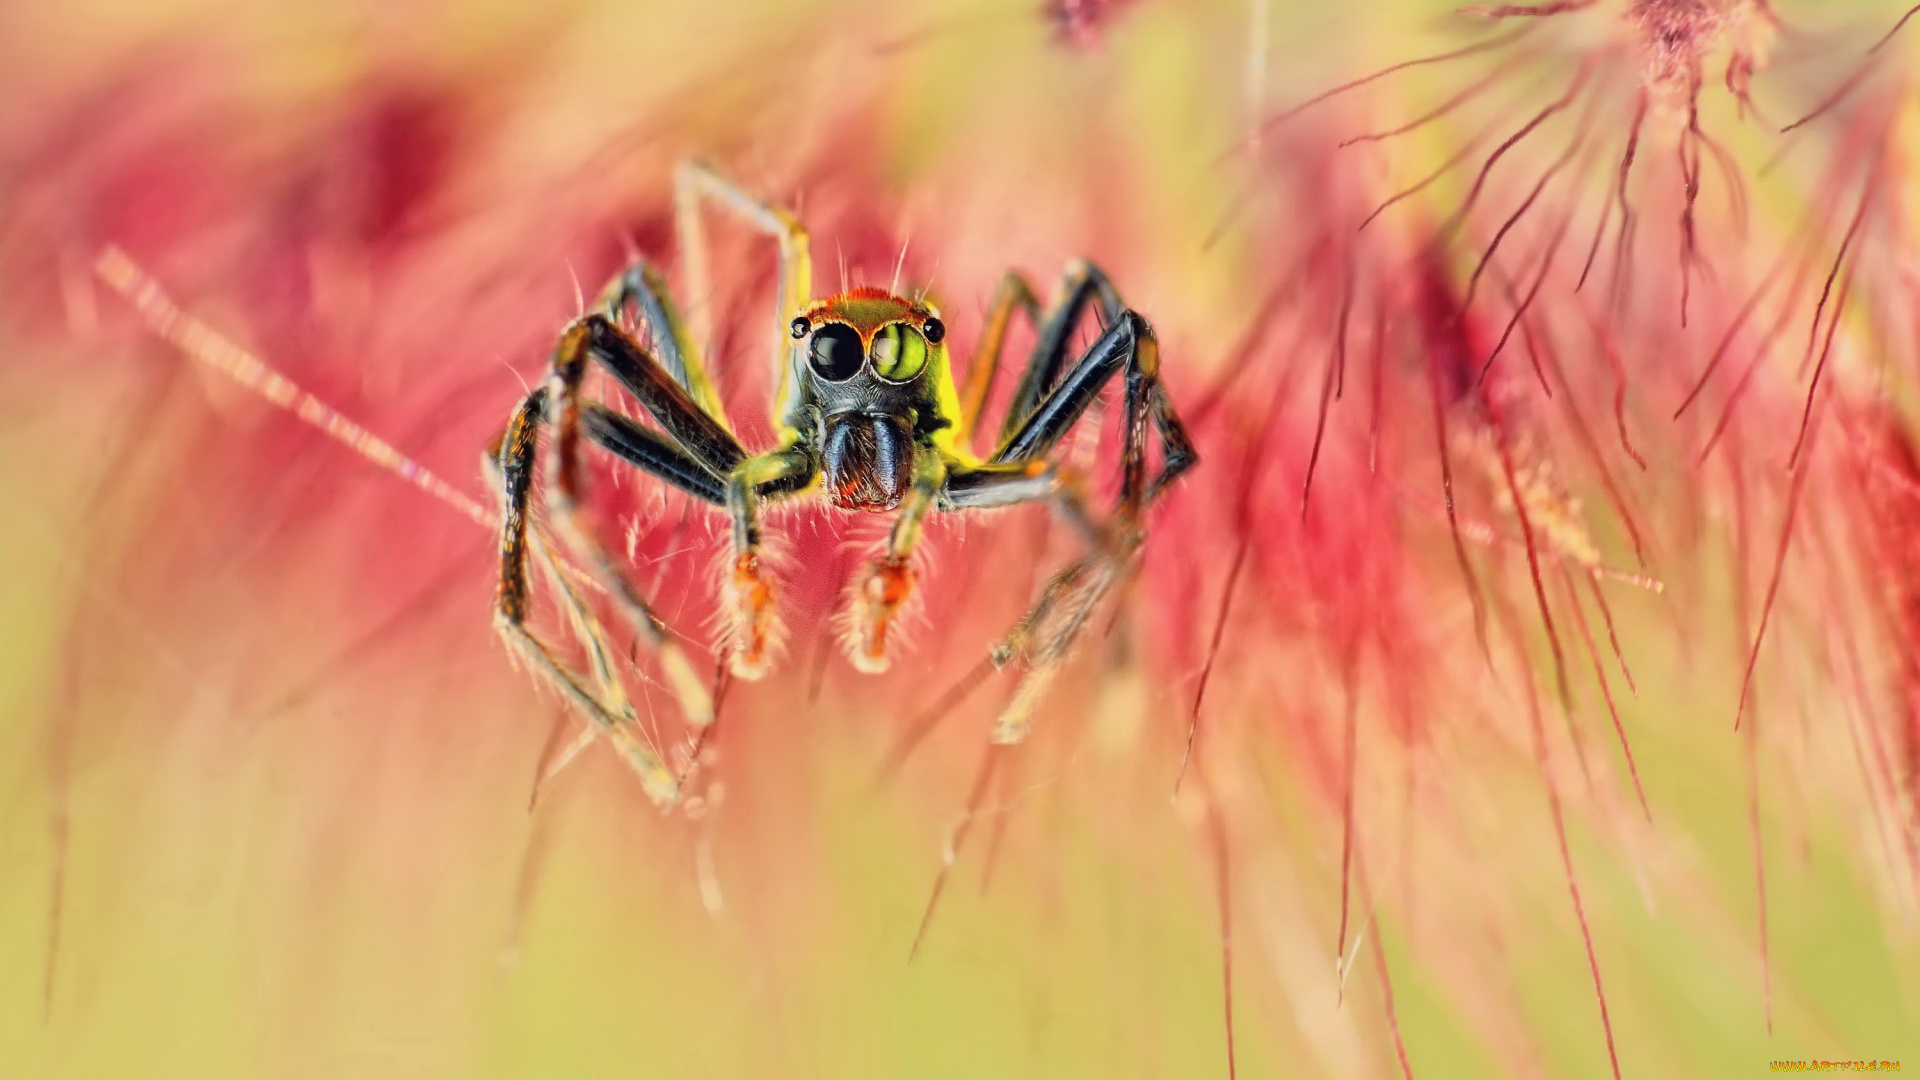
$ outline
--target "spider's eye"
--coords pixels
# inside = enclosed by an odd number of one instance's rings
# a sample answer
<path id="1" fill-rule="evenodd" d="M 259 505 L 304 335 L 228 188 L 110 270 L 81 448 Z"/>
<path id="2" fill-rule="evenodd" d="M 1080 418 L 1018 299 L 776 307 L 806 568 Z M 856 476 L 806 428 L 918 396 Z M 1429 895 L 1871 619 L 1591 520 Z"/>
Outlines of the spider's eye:
<path id="1" fill-rule="evenodd" d="M 811 330 L 811 321 L 804 316 L 795 318 L 790 325 L 791 336 L 797 340 L 805 338 Z"/>
<path id="2" fill-rule="evenodd" d="M 944 324 L 937 318 L 929 317 L 923 323 L 922 332 L 928 342 L 936 345 L 943 340 L 945 333 Z"/>
<path id="3" fill-rule="evenodd" d="M 891 323 L 874 334 L 871 350 L 875 371 L 881 378 L 894 382 L 907 382 L 918 376 L 926 366 L 929 351 L 928 340 L 918 331 L 905 323 Z"/>
<path id="4" fill-rule="evenodd" d="M 830 323 L 821 327 L 814 333 L 809 346 L 809 364 L 816 375 L 828 381 L 839 382 L 852 378 L 860 369 L 863 363 L 862 344 L 858 333 L 844 324 Z"/>

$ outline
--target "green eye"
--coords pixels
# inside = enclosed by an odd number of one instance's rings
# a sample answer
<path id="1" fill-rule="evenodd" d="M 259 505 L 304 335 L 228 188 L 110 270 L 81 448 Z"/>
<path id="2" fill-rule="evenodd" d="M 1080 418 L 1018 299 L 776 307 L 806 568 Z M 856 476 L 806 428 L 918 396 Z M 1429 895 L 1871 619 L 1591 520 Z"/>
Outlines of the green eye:
<path id="1" fill-rule="evenodd" d="M 891 382 L 907 382 L 918 376 L 926 366 L 930 347 L 919 331 L 904 323 L 893 323 L 882 328 L 874 334 L 870 351 L 874 369 L 878 376 Z"/>

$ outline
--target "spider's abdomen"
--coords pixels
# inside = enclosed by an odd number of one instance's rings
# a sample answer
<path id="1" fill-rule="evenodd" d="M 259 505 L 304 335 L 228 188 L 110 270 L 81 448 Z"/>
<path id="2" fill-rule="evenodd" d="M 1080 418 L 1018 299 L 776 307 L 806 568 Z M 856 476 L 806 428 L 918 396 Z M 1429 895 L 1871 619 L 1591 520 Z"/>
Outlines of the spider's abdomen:
<path id="1" fill-rule="evenodd" d="M 826 493 L 834 506 L 844 510 L 889 511 L 898 507 L 912 482 L 913 444 L 911 427 L 903 418 L 881 414 L 847 413 L 827 418 L 822 449 L 822 471 Z"/>

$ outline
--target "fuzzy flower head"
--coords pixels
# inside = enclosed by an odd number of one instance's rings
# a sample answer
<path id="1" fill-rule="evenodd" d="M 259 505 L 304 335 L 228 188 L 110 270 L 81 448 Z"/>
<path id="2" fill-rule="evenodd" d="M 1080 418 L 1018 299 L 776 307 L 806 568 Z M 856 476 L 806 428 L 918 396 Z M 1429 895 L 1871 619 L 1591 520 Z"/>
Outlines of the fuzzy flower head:
<path id="1" fill-rule="evenodd" d="M 1663 110 L 1684 113 L 1696 107 L 1696 98 L 1705 80 L 1707 68 L 1718 54 L 1725 53 L 1725 86 L 1740 100 L 1747 100 L 1754 75 L 1765 71 L 1778 22 L 1765 0 L 1632 0 L 1624 18 L 1632 27 L 1644 58 L 1644 83 Z"/>

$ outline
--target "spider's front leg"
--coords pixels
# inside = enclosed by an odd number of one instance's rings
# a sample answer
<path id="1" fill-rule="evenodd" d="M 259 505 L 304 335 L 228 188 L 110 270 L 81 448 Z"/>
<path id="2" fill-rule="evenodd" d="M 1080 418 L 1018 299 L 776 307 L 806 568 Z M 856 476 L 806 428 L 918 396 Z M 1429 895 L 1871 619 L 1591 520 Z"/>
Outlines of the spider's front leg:
<path id="1" fill-rule="evenodd" d="M 730 475 L 726 489 L 726 505 L 732 524 L 732 557 L 721 578 L 720 592 L 727 623 L 731 671 L 738 678 L 756 680 L 768 674 L 779 639 L 773 590 L 763 568 L 759 511 L 761 503 L 789 495 L 808 487 L 819 470 L 811 454 L 796 444 L 745 459 Z"/>
<path id="2" fill-rule="evenodd" d="M 700 161 L 687 161 L 676 171 L 676 219 L 686 286 L 694 318 L 691 331 L 675 331 L 685 342 L 713 340 L 711 290 L 701 204 L 708 203 L 777 242 L 779 255 L 769 364 L 776 388 L 772 405 L 775 426 L 784 426 L 788 406 L 795 391 L 789 364 L 787 329 L 792 316 L 810 301 L 812 273 L 809 235 L 792 213 L 757 197 L 713 167 Z M 725 473 L 725 504 L 732 522 L 732 558 L 721 574 L 720 593 L 730 641 L 730 669 L 737 678 L 756 679 L 768 673 L 779 636 L 772 590 L 762 559 L 758 504 L 806 489 L 818 471 L 817 461 L 794 440 L 780 448 L 745 459 Z M 691 354 L 690 344 L 679 350 Z"/>
<path id="3" fill-rule="evenodd" d="M 696 496 L 710 496 L 712 485 L 699 457 L 606 409 L 585 410 L 579 395 L 588 359 L 599 359 L 650 411 L 657 406 L 677 418 L 682 444 L 706 448 L 708 456 L 725 460 L 729 450 L 712 436 L 726 431 L 702 411 L 684 412 L 692 402 L 661 394 L 667 388 L 686 393 L 679 381 L 659 379 L 659 364 L 604 318 L 593 317 L 578 321 L 565 332 L 556 351 L 548 384 L 548 421 L 553 431 L 546 494 L 551 522 L 646 639 L 689 725 L 702 728 L 714 717 L 710 693 L 665 624 L 587 526 L 580 505 L 580 440 L 582 432 L 630 461 L 641 447 L 654 453 L 641 465 Z"/>
<path id="4" fill-rule="evenodd" d="M 818 471 L 813 456 L 796 443 L 750 457 L 726 428 L 695 401 L 687 388 L 624 331 L 603 315 L 588 315 L 569 329 L 556 359 L 556 372 L 570 369 L 586 357 L 599 363 L 646 408 L 670 438 L 661 438 L 607 410 L 589 410 L 584 416 L 595 421 L 587 434 L 630 461 L 695 495 L 724 504 L 732 523 L 732 559 L 722 577 L 720 593 L 726 611 L 731 648 L 730 667 L 736 676 L 752 679 L 766 674 L 778 638 L 771 586 L 765 575 L 761 555 L 760 504 L 806 489 Z M 665 630 L 629 586 L 610 581 L 641 623 Z M 556 436 L 556 448 L 564 451 L 569 442 Z M 562 496 L 570 496 L 570 487 L 561 487 Z"/>
<path id="5" fill-rule="evenodd" d="M 591 680 L 566 668 L 526 626 L 529 554 L 539 554 L 552 571 L 551 553 L 543 552 L 529 510 L 536 459 L 537 429 L 543 422 L 553 428 L 545 493 L 552 522 L 602 587 L 623 607 L 658 656 L 662 671 L 690 726 L 710 724 L 713 714 L 710 694 L 665 626 L 585 524 L 580 506 L 579 444 L 582 437 L 693 496 L 720 506 L 727 500 L 723 479 L 743 464 L 747 456 L 725 427 L 702 409 L 682 383 L 605 315 L 589 315 L 568 326 L 555 350 L 547 382 L 527 395 L 487 459 L 502 496 L 503 518 L 495 623 L 506 642 L 620 750 L 657 802 L 671 803 L 677 795 L 676 779 L 655 750 L 642 742 L 610 659 L 614 653 L 597 621 L 560 571 L 550 573 L 585 647 L 593 670 Z M 617 412 L 578 398 L 588 361 L 599 363 L 652 414 L 666 434 L 655 433 Z"/>

